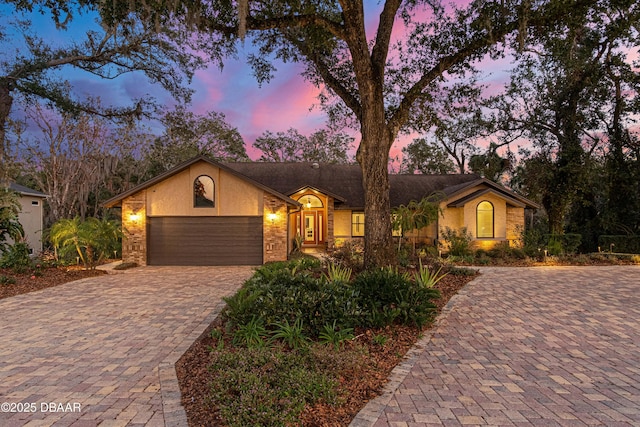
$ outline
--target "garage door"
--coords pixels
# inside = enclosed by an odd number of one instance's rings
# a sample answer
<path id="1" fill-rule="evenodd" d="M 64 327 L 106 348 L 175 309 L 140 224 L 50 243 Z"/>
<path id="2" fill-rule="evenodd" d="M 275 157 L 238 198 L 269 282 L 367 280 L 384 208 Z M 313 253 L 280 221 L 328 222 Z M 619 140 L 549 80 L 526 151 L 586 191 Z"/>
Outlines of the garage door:
<path id="1" fill-rule="evenodd" d="M 148 221 L 148 265 L 261 265 L 263 259 L 262 242 L 263 238 L 262 229 L 262 217 L 150 217 Z"/>

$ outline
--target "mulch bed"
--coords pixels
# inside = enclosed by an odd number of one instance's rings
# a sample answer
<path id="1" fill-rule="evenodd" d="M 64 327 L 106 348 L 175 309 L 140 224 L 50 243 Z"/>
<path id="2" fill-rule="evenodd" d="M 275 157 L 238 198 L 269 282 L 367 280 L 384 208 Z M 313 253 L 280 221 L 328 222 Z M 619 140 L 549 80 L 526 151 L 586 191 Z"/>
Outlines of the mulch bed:
<path id="1" fill-rule="evenodd" d="M 356 331 L 359 345 L 365 344 L 370 350 L 362 359 L 357 372 L 353 372 L 341 382 L 341 395 L 346 397 L 346 401 L 339 406 L 319 405 L 306 408 L 300 421 L 301 426 L 347 426 L 355 415 L 365 406 L 368 401 L 376 397 L 384 386 L 391 371 L 403 358 L 406 353 L 419 339 L 428 327 L 422 329 L 404 326 L 393 326 L 382 330 Z M 220 324 L 214 321 L 200 339 L 194 343 L 176 364 L 176 370 L 182 394 L 182 403 L 185 408 L 191 427 L 200 426 L 223 426 L 213 404 L 208 399 L 210 383 L 215 380 L 213 373 L 208 370 L 209 358 L 209 349 L 215 345 L 210 336 L 210 330 Z M 473 276 L 456 276 L 448 275 L 437 284 L 442 296 L 436 302 L 439 313 L 452 296 L 474 278 Z M 373 337 L 378 334 L 384 334 L 388 339 L 383 346 L 373 345 Z"/>
<path id="2" fill-rule="evenodd" d="M 93 277 L 105 274 L 105 271 L 95 270 L 85 270 L 78 267 L 72 267 L 62 268 L 51 267 L 39 269 L 37 272 L 31 271 L 24 274 L 17 274 L 11 270 L 4 269 L 0 269 L 0 278 L 4 277 L 8 279 L 13 279 L 16 283 L 0 283 L 0 299 L 6 298 L 51 287 L 87 277 Z"/>

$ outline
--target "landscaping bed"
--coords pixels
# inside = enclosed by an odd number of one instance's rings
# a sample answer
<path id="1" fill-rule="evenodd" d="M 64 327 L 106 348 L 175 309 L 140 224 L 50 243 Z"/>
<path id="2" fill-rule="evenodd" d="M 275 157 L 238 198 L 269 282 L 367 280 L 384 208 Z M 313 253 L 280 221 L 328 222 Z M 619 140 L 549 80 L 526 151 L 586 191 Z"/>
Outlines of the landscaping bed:
<path id="1" fill-rule="evenodd" d="M 95 270 L 87 270 L 80 267 L 44 267 L 40 268 L 29 269 L 21 273 L 17 273 L 12 269 L 0 269 L 0 299 L 6 298 L 51 287 L 84 278 L 97 276 L 105 274 L 105 271 Z"/>
<path id="2" fill-rule="evenodd" d="M 338 378 L 337 392 L 332 402 L 321 399 L 310 406 L 306 404 L 299 419 L 284 424 L 312 426 L 346 426 L 368 401 L 376 397 L 384 386 L 392 370 L 403 358 L 406 353 L 429 328 L 430 324 L 420 327 L 413 325 L 393 324 L 380 328 L 359 328 L 354 331 L 354 338 L 348 340 L 338 349 L 317 343 L 311 344 L 309 352 L 316 354 L 318 359 L 327 364 L 331 374 Z M 223 381 L 222 375 L 216 376 L 211 367 L 216 347 L 230 348 L 234 346 L 229 337 L 222 343 L 218 332 L 225 329 L 221 315 L 177 362 L 176 369 L 182 393 L 182 403 L 186 410 L 190 426 L 223 426 L 219 409 L 212 400 L 211 384 L 215 381 Z M 474 278 L 476 274 L 458 275 L 449 274 L 439 281 L 434 287 L 440 291 L 441 297 L 433 301 L 439 313 L 453 295 Z M 243 352 L 252 351 L 239 347 L 235 356 L 242 360 Z M 256 357 L 265 357 L 259 353 Z"/>

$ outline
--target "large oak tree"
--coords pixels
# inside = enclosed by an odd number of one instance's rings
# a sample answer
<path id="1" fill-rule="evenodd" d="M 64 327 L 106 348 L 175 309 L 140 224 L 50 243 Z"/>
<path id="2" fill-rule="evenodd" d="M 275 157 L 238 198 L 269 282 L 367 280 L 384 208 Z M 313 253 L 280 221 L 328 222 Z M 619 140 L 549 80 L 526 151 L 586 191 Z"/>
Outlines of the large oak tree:
<path id="1" fill-rule="evenodd" d="M 433 114 L 441 97 L 447 96 L 447 82 L 469 70 L 473 63 L 498 52 L 519 33 L 522 42 L 527 25 L 545 25 L 547 19 L 561 19 L 564 10 L 578 3 L 590 3 L 596 0 L 503 0 L 497 1 L 475 0 L 462 7 L 426 0 L 388 0 L 373 6 L 379 14 L 377 27 L 365 12 L 365 2 L 353 0 L 284 0 L 262 1 L 245 0 L 173 1 L 95 1 L 85 1 L 100 9 L 102 18 L 107 26 L 133 15 L 159 28 L 188 28 L 194 30 L 201 49 L 217 60 L 236 53 L 236 45 L 241 40 L 252 42 L 255 50 L 248 58 L 259 81 L 267 81 L 274 73 L 274 57 L 286 61 L 297 61 L 305 66 L 303 74 L 310 81 L 323 88 L 324 101 L 338 100 L 337 109 L 350 115 L 362 134 L 356 157 L 362 168 L 365 197 L 365 265 L 371 267 L 393 263 L 393 253 L 388 168 L 389 151 L 398 134 L 412 125 L 412 119 L 420 115 L 422 124 Z"/>

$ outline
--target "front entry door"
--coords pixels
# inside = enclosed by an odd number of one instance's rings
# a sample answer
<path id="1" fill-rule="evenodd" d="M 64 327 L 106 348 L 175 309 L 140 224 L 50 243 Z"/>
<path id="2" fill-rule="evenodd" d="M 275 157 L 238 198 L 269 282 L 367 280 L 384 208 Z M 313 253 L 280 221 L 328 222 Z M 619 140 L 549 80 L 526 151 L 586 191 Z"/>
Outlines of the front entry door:
<path id="1" fill-rule="evenodd" d="M 303 244 L 308 245 L 318 245 L 324 242 L 323 223 L 323 212 L 319 211 L 304 211 L 302 217 Z"/>

